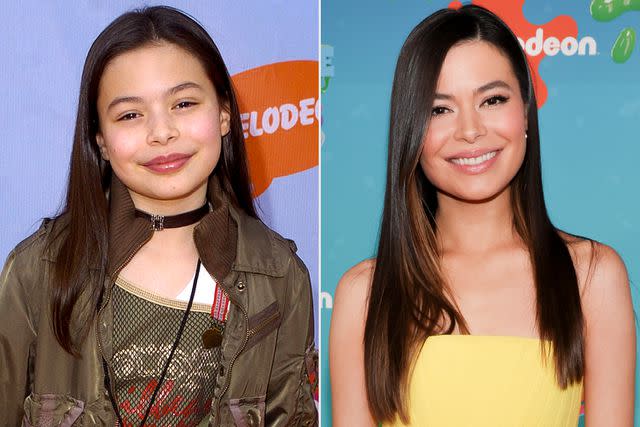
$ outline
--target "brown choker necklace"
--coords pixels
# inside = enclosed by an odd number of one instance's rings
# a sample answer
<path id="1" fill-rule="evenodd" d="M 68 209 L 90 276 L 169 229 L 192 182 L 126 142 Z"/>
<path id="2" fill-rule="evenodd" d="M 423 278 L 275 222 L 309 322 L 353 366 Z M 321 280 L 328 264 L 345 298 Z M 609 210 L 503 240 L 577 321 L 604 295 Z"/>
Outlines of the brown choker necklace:
<path id="1" fill-rule="evenodd" d="M 201 220 L 209 211 L 209 204 L 205 203 L 202 207 L 191 211 L 175 215 L 167 216 L 151 214 L 135 209 L 135 216 L 138 217 L 144 218 L 150 221 L 152 230 L 156 231 L 160 231 L 166 228 L 178 228 L 193 224 Z"/>

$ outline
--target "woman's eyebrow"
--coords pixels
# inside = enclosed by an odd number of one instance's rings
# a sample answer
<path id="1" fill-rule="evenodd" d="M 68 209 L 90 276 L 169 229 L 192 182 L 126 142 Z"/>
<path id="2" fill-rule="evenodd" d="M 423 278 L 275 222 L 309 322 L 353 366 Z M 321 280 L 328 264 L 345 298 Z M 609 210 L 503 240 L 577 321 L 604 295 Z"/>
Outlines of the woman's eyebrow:
<path id="1" fill-rule="evenodd" d="M 143 101 L 142 97 L 134 96 L 123 96 L 114 98 L 107 107 L 107 111 L 111 110 L 115 106 L 122 103 L 142 103 Z M 194 82 L 189 81 L 177 85 L 165 91 L 165 96 L 170 96 L 175 94 L 183 90 L 192 88 L 201 90 L 202 86 Z"/>
<path id="2" fill-rule="evenodd" d="M 436 100 L 452 100 L 454 97 L 452 95 L 439 93 L 435 93 L 434 98 Z"/>
<path id="3" fill-rule="evenodd" d="M 511 91 L 512 89 L 510 85 L 505 82 L 501 80 L 494 80 L 477 88 L 473 90 L 474 95 L 480 93 L 488 91 L 497 88 L 501 88 L 506 89 Z M 454 98 L 452 95 L 440 93 L 435 93 L 434 100 L 451 100 Z"/>
<path id="4" fill-rule="evenodd" d="M 485 84 L 474 90 L 474 93 L 479 93 L 484 92 L 497 88 L 501 88 L 509 90 L 511 90 L 511 86 L 505 82 L 501 80 L 495 80 Z"/>

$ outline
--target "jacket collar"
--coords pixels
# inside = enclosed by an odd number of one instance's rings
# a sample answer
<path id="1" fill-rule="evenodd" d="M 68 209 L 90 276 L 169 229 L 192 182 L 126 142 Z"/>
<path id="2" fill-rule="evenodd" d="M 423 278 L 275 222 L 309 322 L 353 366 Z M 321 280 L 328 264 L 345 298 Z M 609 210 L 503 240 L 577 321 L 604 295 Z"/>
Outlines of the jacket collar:
<path id="1" fill-rule="evenodd" d="M 194 240 L 203 265 L 215 278 L 220 280 L 227 276 L 231 270 L 237 253 L 238 228 L 236 221 L 229 215 L 229 204 L 220 187 L 217 177 L 213 174 L 208 183 L 208 199 L 213 208 L 200 222 L 196 227 L 194 233 Z M 109 198 L 110 202 L 109 223 L 109 247 L 107 271 L 111 279 L 115 281 L 115 276 L 147 241 L 151 239 L 153 231 L 148 220 L 135 216 L 135 207 L 127 189 L 121 181 L 113 173 Z"/>
<path id="2" fill-rule="evenodd" d="M 291 250 L 294 246 L 292 242 L 286 240 L 268 228 L 261 220 L 247 215 L 241 210 L 229 204 L 229 214 L 238 226 L 237 251 L 233 267 L 234 271 L 261 274 L 274 277 L 284 277 L 291 260 Z"/>

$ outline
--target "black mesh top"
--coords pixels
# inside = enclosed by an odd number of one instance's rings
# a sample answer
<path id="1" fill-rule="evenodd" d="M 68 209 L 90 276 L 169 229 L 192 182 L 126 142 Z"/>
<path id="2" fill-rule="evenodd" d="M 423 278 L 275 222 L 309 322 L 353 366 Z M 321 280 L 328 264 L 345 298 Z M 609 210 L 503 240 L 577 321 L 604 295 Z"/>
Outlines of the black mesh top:
<path id="1" fill-rule="evenodd" d="M 119 277 L 113 291 L 114 323 L 114 354 L 112 363 L 115 380 L 116 401 L 124 426 L 139 426 L 142 420 L 177 335 L 180 324 L 188 303 L 161 297 L 139 288 Z M 202 333 L 213 326 L 223 331 L 223 326 L 210 316 L 211 306 L 194 303 L 190 312 L 181 338 L 145 425 L 180 426 L 195 426 L 209 414 L 217 370 L 220 364 L 221 352 L 220 347 L 205 349 L 202 342 Z"/>

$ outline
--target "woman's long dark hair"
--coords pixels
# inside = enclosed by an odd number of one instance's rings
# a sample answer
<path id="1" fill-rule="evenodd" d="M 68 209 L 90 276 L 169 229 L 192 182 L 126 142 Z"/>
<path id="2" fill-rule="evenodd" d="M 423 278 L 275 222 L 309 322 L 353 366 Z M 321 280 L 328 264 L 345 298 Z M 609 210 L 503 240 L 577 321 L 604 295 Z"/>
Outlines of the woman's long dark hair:
<path id="1" fill-rule="evenodd" d="M 545 204 L 542 186 L 537 106 L 526 59 L 516 37 L 500 19 L 488 10 L 468 4 L 457 10 L 447 9 L 434 13 L 415 27 L 406 40 L 399 54 L 392 91 L 386 192 L 377 259 L 369 301 L 364 342 L 366 386 L 370 408 L 376 421 L 391 421 L 398 415 L 403 422 L 408 422 L 407 393 L 410 369 L 424 341 L 431 335 L 452 333 L 457 326 L 462 333 L 468 333 L 468 328 L 451 295 L 441 269 L 436 234 L 437 189 L 426 177 L 418 162 L 428 125 L 439 74 L 446 55 L 453 46 L 465 41 L 480 40 L 494 45 L 509 59 L 527 109 L 528 135 L 524 162 L 510 184 L 514 229 L 527 246 L 533 268 L 536 291 L 536 319 L 541 339 L 552 343 L 556 376 L 561 387 L 580 381 L 584 373 L 583 318 L 576 273 L 568 247 L 549 219 Z"/>
<path id="2" fill-rule="evenodd" d="M 112 22 L 95 40 L 88 53 L 83 70 L 65 206 L 56 220 L 57 236 L 62 242 L 52 274 L 52 322 L 55 335 L 61 346 L 69 353 L 76 354 L 76 344 L 85 337 L 95 312 L 103 284 L 89 280 L 89 268 L 97 266 L 102 271 L 106 270 L 108 247 L 108 194 L 112 172 L 110 164 L 102 159 L 96 140 L 100 124 L 97 109 L 98 88 L 103 73 L 109 62 L 119 55 L 147 45 L 169 43 L 180 47 L 192 54 L 200 61 L 215 89 L 222 108 L 228 108 L 231 117 L 229 133 L 222 138 L 221 156 L 214 172 L 231 204 L 253 217 L 257 217 L 252 200 L 239 109 L 228 71 L 217 47 L 204 28 L 192 18 L 175 8 L 159 6 L 145 8 L 125 13 Z M 83 319 L 84 327 L 73 337 L 70 328 L 74 308 L 83 292 L 90 292 L 89 300 L 94 307 L 89 319 Z"/>

